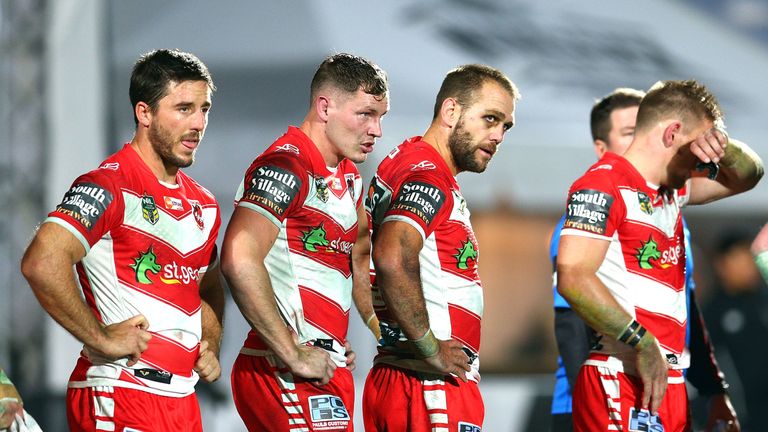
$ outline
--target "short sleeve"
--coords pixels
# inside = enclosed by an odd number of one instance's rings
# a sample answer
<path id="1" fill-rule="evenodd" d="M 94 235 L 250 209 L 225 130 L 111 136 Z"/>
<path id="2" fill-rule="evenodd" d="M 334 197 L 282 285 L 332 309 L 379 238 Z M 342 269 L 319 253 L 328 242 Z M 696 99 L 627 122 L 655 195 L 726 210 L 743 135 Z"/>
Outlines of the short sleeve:
<path id="1" fill-rule="evenodd" d="M 449 216 L 453 198 L 451 191 L 451 184 L 431 171 L 429 172 L 420 172 L 408 176 L 401 184 L 392 198 L 391 203 L 384 216 L 382 223 L 393 220 L 399 220 L 410 224 L 420 232 L 425 239 Z"/>
<path id="2" fill-rule="evenodd" d="M 236 197 L 236 205 L 248 208 L 265 216 L 278 226 L 296 209 L 300 208 L 309 191 L 306 182 L 306 170 L 298 159 L 290 156 L 285 153 L 272 153 L 256 159 L 246 173 L 240 189 Z"/>
<path id="3" fill-rule="evenodd" d="M 91 172 L 76 179 L 64 196 L 60 204 L 48 216 L 44 223 L 56 223 L 71 232 L 83 245 L 87 253 L 93 245 L 114 227 L 121 223 L 124 210 L 124 203 L 120 190 L 109 177 L 98 172 Z"/>

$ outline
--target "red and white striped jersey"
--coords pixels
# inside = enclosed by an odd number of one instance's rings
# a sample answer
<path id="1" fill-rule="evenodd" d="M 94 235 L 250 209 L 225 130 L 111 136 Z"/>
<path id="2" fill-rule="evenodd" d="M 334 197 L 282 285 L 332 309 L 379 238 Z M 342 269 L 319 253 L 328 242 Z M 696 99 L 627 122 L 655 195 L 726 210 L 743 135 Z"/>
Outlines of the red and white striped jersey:
<path id="1" fill-rule="evenodd" d="M 679 378 L 690 362 L 685 346 L 687 307 L 685 288 L 685 252 L 682 221 L 680 210 L 688 201 L 688 189 L 670 190 L 648 183 L 625 158 L 608 153 L 571 186 L 568 199 L 566 217 L 561 236 L 577 235 L 610 241 L 606 256 L 597 274 L 623 308 L 655 336 L 671 369 L 669 378 Z M 636 374 L 636 351 L 628 345 L 608 337 L 602 337 L 587 362 L 631 374 Z"/>
<path id="2" fill-rule="evenodd" d="M 422 235 L 424 242 L 419 255 L 421 281 L 431 329 L 438 339 L 456 339 L 462 343 L 471 361 L 472 371 L 467 373 L 468 379 L 479 380 L 479 356 L 483 295 L 478 270 L 479 249 L 470 221 L 470 214 L 455 178 L 442 158 L 433 147 L 417 136 L 409 139 L 394 149 L 380 164 L 371 182 L 366 201 L 366 209 L 374 243 L 379 226 L 390 221 L 400 221 L 410 224 Z M 375 271 L 372 267 L 373 303 L 382 328 L 382 337 L 376 362 L 391 364 L 399 367 L 432 373 L 438 372 L 422 360 L 415 358 L 396 320 L 388 310 L 376 285 Z"/>
<path id="3" fill-rule="evenodd" d="M 358 223 L 357 210 L 362 202 L 362 182 L 354 162 L 345 159 L 335 168 L 327 167 L 316 145 L 298 128 L 290 127 L 287 132 L 256 158 L 248 169 L 236 194 L 235 205 L 255 211 L 272 221 L 279 229 L 278 237 L 265 259 L 264 263 L 268 271 L 280 313 L 287 324 L 298 336 L 300 343 L 312 344 L 327 350 L 338 366 L 346 365 L 344 343 L 347 333 L 352 287 L 351 251 L 357 236 Z M 251 330 L 244 344 L 245 352 L 268 349 L 255 331 Z"/>
<path id="4" fill-rule="evenodd" d="M 56 223 L 71 232 L 83 245 L 87 254 L 76 266 L 79 280 L 87 303 L 98 320 L 105 325 L 117 323 L 139 314 L 146 316 L 152 337 L 138 364 L 127 368 L 125 359 L 106 363 L 81 356 L 69 382 L 70 387 L 110 386 L 127 387 L 167 396 L 184 396 L 192 393 L 198 377 L 193 368 L 197 358 L 201 334 L 201 299 L 199 293 L 199 280 L 216 257 L 216 239 L 220 223 L 219 208 L 212 194 L 182 172 L 178 172 L 175 185 L 160 182 L 132 148 L 127 144 L 123 149 L 106 159 L 99 168 L 77 178 L 56 209 L 48 215 L 44 223 Z"/>

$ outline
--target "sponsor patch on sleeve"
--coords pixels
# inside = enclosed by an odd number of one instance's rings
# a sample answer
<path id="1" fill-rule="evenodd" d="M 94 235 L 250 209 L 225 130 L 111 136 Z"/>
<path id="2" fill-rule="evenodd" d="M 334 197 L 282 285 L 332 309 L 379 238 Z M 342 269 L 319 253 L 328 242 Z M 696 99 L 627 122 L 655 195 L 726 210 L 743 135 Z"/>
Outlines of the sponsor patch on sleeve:
<path id="1" fill-rule="evenodd" d="M 426 226 L 430 225 L 435 216 L 445 202 L 445 194 L 437 187 L 428 183 L 415 181 L 404 183 L 392 205 L 390 210 L 405 211 L 412 213 L 420 219 Z"/>
<path id="2" fill-rule="evenodd" d="M 71 187 L 64 197 L 61 203 L 57 207 L 55 211 L 69 216 L 76 220 L 89 232 L 102 216 L 113 199 L 113 194 L 96 183 L 77 183 Z"/>
<path id="3" fill-rule="evenodd" d="M 277 216 L 282 216 L 288 208 L 294 197 L 299 193 L 301 185 L 301 180 L 292 172 L 286 169 L 271 165 L 265 165 L 257 168 L 253 171 L 245 192 L 242 199 L 254 203 L 258 204 L 270 210 Z"/>
<path id="4" fill-rule="evenodd" d="M 590 232 L 601 235 L 605 235 L 609 212 L 614 200 L 613 196 L 601 191 L 592 189 L 582 189 L 571 193 L 568 200 L 566 218 L 563 228 L 572 228 Z"/>

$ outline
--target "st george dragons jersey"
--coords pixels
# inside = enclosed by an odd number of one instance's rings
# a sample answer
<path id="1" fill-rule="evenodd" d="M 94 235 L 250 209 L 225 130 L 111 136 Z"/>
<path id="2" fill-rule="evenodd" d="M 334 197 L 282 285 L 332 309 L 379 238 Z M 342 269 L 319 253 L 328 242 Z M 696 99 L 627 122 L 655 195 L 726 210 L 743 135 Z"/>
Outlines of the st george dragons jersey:
<path id="1" fill-rule="evenodd" d="M 575 235 L 603 239 L 610 242 L 606 256 L 598 271 L 598 276 L 621 306 L 655 336 L 669 365 L 671 380 L 681 380 L 681 370 L 688 367 L 689 356 L 685 347 L 687 308 L 685 285 L 686 257 L 680 208 L 688 202 L 687 188 L 677 191 L 660 188 L 647 182 L 635 168 L 623 157 L 608 153 L 575 182 L 570 189 L 565 220 L 561 235 Z M 608 337 L 602 337 L 587 362 L 631 374 L 636 374 L 636 351 L 631 346 Z"/>
<path id="2" fill-rule="evenodd" d="M 117 323 L 139 314 L 146 316 L 152 337 L 138 364 L 128 367 L 125 359 L 109 363 L 82 355 L 70 379 L 69 387 L 112 386 L 127 387 L 167 396 L 184 396 L 192 393 L 198 377 L 193 368 L 197 358 L 201 336 L 201 301 L 198 282 L 216 256 L 216 239 L 220 223 L 220 211 L 213 195 L 181 171 L 176 175 L 177 185 L 160 182 L 132 147 L 127 146 L 107 159 L 98 168 L 77 178 L 55 211 L 51 212 L 45 222 L 58 224 L 72 233 L 83 245 L 87 254 L 77 265 L 77 272 L 86 302 L 99 321 L 105 325 Z"/>
<path id="3" fill-rule="evenodd" d="M 280 313 L 287 324 L 298 336 L 299 342 L 313 345 L 326 349 L 338 366 L 345 366 L 345 342 L 352 297 L 352 282 L 351 251 L 357 237 L 358 223 L 357 211 L 362 203 L 362 182 L 354 162 L 345 159 L 335 168 L 328 168 L 315 144 L 298 127 L 291 128 L 255 160 L 248 169 L 236 195 L 236 205 L 255 211 L 272 221 L 279 229 L 278 237 L 264 261 L 268 271 Z M 242 352 L 246 353 L 267 348 L 256 332 L 250 331 Z"/>
<path id="4" fill-rule="evenodd" d="M 483 294 L 477 268 L 479 254 L 478 245 L 470 221 L 470 214 L 455 178 L 442 158 L 432 146 L 414 136 L 398 146 L 382 161 L 370 185 L 366 202 L 366 207 L 374 243 L 380 226 L 390 221 L 401 221 L 413 226 L 423 237 L 424 243 L 419 255 L 421 281 L 431 329 L 438 339 L 455 339 L 461 342 L 471 361 L 471 372 L 466 373 L 468 378 L 478 381 L 481 318 L 483 311 Z M 419 371 L 439 373 L 422 360 L 415 358 L 396 320 L 388 310 L 375 283 L 375 269 L 372 269 L 373 301 L 375 310 L 381 324 L 382 337 L 376 362 Z"/>

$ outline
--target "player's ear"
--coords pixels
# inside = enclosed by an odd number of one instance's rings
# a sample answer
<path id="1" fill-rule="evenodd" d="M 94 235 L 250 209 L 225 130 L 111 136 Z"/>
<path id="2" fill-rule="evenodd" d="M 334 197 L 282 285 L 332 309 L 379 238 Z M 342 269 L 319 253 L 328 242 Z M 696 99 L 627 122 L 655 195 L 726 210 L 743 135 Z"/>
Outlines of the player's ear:
<path id="1" fill-rule="evenodd" d="M 668 124 L 665 128 L 663 132 L 662 139 L 665 147 L 668 148 L 673 146 L 674 142 L 678 135 L 682 133 L 682 126 L 680 120 L 674 120 Z"/>
<path id="2" fill-rule="evenodd" d="M 443 102 L 441 106 L 440 112 L 440 116 L 443 123 L 452 128 L 457 124 L 460 117 L 462 108 L 458 101 L 454 98 L 446 98 Z"/>
<path id="3" fill-rule="evenodd" d="M 322 121 L 327 122 L 329 117 L 330 97 L 323 95 L 319 95 L 315 100 L 315 109 L 318 116 Z"/>
<path id="4" fill-rule="evenodd" d="M 153 115 L 151 107 L 146 103 L 141 101 L 136 104 L 134 108 L 134 112 L 140 126 L 147 128 L 150 126 L 152 119 Z"/>

